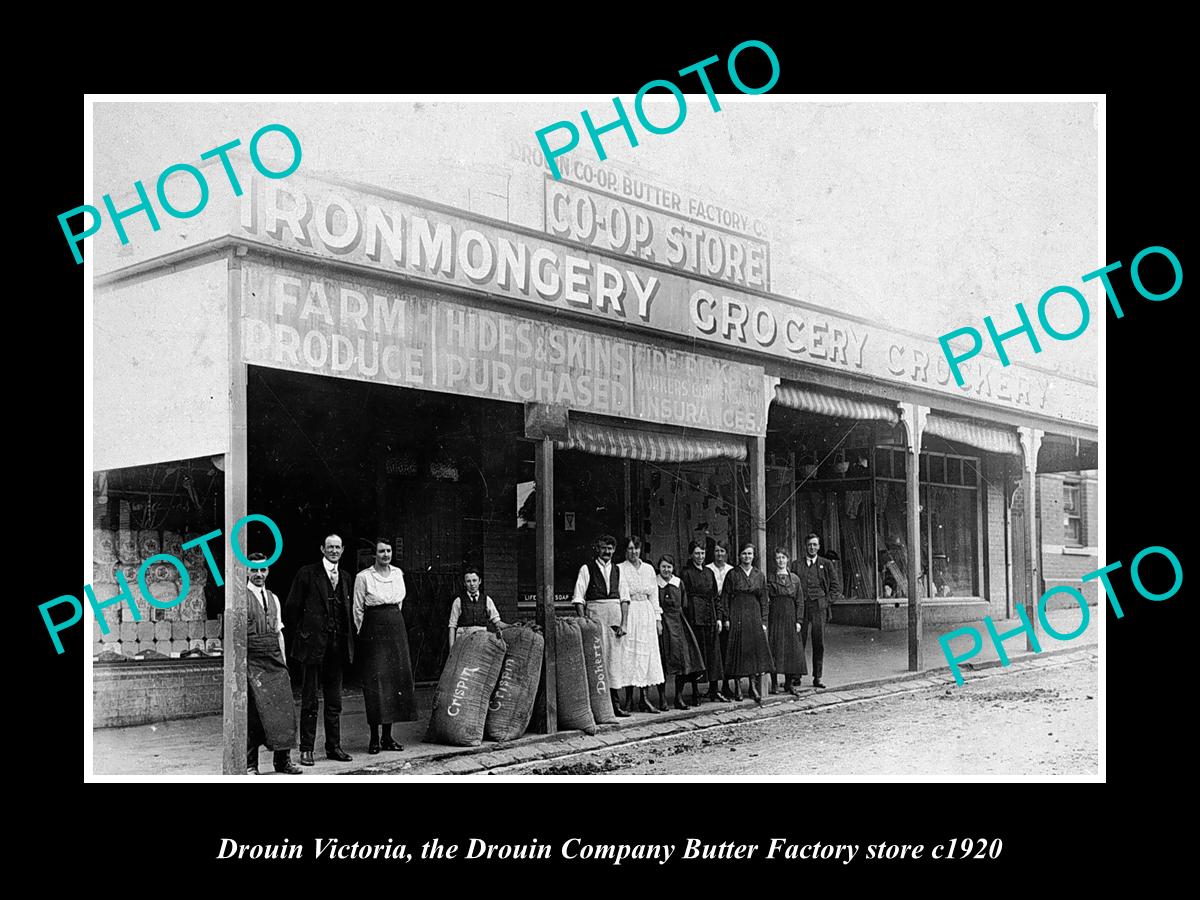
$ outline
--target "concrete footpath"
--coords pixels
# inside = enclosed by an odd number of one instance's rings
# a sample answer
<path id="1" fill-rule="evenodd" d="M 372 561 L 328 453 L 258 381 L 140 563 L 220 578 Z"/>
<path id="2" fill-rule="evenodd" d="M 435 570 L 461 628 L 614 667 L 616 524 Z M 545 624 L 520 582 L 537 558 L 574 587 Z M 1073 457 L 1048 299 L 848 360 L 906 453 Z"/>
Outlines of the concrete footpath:
<path id="1" fill-rule="evenodd" d="M 369 733 L 360 692 L 345 695 L 341 720 L 342 746 L 354 759 L 342 764 L 323 757 L 323 725 L 318 727 L 316 766 L 303 771 L 314 774 L 404 774 L 416 768 L 421 775 L 483 773 L 490 769 L 706 727 L 873 698 L 888 693 L 954 683 L 937 638 L 961 625 L 929 626 L 924 631 L 925 672 L 907 672 L 907 634 L 866 628 L 826 625 L 824 690 L 811 688 L 811 676 L 805 676 L 799 699 L 786 694 L 765 695 L 762 709 L 749 700 L 739 704 L 704 703 L 696 709 L 655 714 L 636 714 L 613 725 L 600 726 L 596 736 L 568 730 L 552 736 L 531 734 L 504 744 L 486 742 L 479 748 L 458 748 L 424 742 L 433 690 L 432 685 L 418 690 L 419 721 L 393 725 L 393 734 L 405 750 L 370 756 L 365 752 Z M 97 776 L 219 775 L 223 751 L 220 715 L 119 728 L 102 728 L 93 730 L 93 772 Z M 1024 634 L 1006 642 L 1009 659 L 1037 665 L 1052 663 L 1054 655 L 1085 650 L 1095 652 L 1101 608 L 1091 607 L 1089 626 L 1082 635 L 1069 641 L 1058 641 L 1039 630 L 1042 654 L 1026 653 Z M 972 623 L 983 635 L 983 648 L 962 670 L 969 681 L 972 669 L 998 669 L 1000 661 L 982 622 Z M 1081 612 L 1076 608 L 1050 612 L 1049 621 L 1059 633 L 1071 633 L 1079 624 Z M 271 769 L 270 752 L 260 749 L 260 769 L 264 777 L 279 777 Z M 1021 626 L 1019 619 L 996 624 L 1001 634 Z M 969 637 L 956 637 L 953 647 L 962 654 L 970 645 Z"/>

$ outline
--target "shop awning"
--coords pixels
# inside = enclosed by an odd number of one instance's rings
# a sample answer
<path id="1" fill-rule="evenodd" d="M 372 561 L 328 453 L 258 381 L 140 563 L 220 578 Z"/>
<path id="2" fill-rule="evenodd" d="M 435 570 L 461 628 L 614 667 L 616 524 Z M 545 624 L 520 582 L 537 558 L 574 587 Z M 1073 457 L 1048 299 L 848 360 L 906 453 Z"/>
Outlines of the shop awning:
<path id="1" fill-rule="evenodd" d="M 849 398 L 826 393 L 792 383 L 783 382 L 778 386 L 775 396 L 775 402 L 790 408 L 837 418 L 870 421 L 881 421 L 893 426 L 900 420 L 896 406 L 867 399 Z"/>
<path id="2" fill-rule="evenodd" d="M 655 462 L 685 463 L 717 459 L 745 460 L 747 456 L 746 439 L 714 435 L 676 435 L 609 424 L 571 420 L 568 426 L 568 439 L 555 441 L 555 447 L 560 450 L 576 450 L 599 455 Z"/>
<path id="3" fill-rule="evenodd" d="M 990 452 L 1012 454 L 1021 454 L 1022 450 L 1017 434 L 1013 431 L 1001 427 L 941 416 L 931 413 L 925 419 L 925 434 L 937 436 Z M 923 444 L 923 449 L 935 449 Z"/>

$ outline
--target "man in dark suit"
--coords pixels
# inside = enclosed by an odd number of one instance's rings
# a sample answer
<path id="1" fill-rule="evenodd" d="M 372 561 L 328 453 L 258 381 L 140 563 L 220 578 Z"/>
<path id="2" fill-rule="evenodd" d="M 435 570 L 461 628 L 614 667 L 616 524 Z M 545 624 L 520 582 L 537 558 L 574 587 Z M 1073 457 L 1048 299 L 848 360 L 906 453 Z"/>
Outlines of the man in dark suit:
<path id="1" fill-rule="evenodd" d="M 344 762 L 353 759 L 340 747 L 340 721 L 343 668 L 353 661 L 354 641 L 352 606 L 353 574 L 337 565 L 344 550 L 340 536 L 328 535 L 321 546 L 323 561 L 304 566 L 296 574 L 283 609 L 285 633 L 290 643 L 288 658 L 294 701 L 300 705 L 300 764 L 312 767 L 320 694 L 324 696 L 324 725 L 326 758 Z"/>
<path id="2" fill-rule="evenodd" d="M 841 598 L 841 586 L 837 568 L 831 561 L 819 555 L 820 539 L 816 534 L 809 534 L 805 540 L 806 556 L 795 564 L 796 574 L 800 577 L 804 600 L 804 615 L 802 627 L 802 646 L 806 649 L 811 634 L 813 649 L 813 687 L 825 688 L 821 680 L 823 669 L 823 627 L 830 602 Z"/>

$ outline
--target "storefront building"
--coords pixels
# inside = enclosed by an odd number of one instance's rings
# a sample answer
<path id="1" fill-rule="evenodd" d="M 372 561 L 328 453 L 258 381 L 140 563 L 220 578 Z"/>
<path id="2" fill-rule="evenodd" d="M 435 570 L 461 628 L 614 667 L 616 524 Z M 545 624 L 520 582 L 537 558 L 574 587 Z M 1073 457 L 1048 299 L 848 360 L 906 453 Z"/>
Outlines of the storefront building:
<path id="1" fill-rule="evenodd" d="M 283 596 L 298 566 L 314 561 L 326 533 L 342 535 L 347 569 L 366 568 L 377 536 L 389 539 L 410 587 L 404 610 L 418 679 L 435 679 L 445 658 L 445 623 L 464 563 L 476 564 L 505 621 L 537 618 L 568 602 L 575 574 L 598 533 L 643 535 L 652 562 L 665 552 L 681 559 L 690 541 L 755 542 L 761 566 L 778 545 L 797 558 L 810 531 L 841 567 L 845 596 L 833 613 L 841 623 L 910 631 L 910 667 L 921 668 L 920 623 L 1004 616 L 1040 593 L 1043 566 L 1035 504 L 1023 502 L 1046 472 L 1079 472 L 1096 466 L 1096 385 L 982 356 L 971 361 L 965 386 L 956 388 L 935 341 L 770 293 L 770 243 L 750 225 L 725 228 L 564 180 L 543 185 L 542 230 L 351 182 L 294 175 L 280 182 L 256 178 L 226 217 L 211 207 L 183 233 L 146 235 L 97 266 L 95 353 L 95 587 L 99 598 L 116 570 L 253 512 L 271 516 L 286 539 L 268 584 Z M 163 716 L 161 698 L 187 693 L 201 707 L 222 690 L 229 771 L 239 771 L 236 748 L 244 743 L 244 592 L 214 587 L 200 558 L 189 558 L 190 599 L 148 622 L 123 621 L 107 636 L 95 635 L 96 723 L 121 724 Z M 227 586 L 245 583 L 245 570 L 229 552 L 223 562 Z M 150 576 L 157 596 L 178 590 L 169 567 Z"/>

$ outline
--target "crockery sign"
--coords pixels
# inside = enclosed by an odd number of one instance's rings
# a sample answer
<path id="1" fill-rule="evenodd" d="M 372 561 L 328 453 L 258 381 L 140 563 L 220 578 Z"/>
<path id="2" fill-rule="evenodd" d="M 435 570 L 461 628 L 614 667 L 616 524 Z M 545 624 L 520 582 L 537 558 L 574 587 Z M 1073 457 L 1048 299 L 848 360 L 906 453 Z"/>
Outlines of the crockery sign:
<path id="1" fill-rule="evenodd" d="M 747 435 L 765 435 L 763 410 L 764 373 L 761 367 L 715 360 L 484 309 L 469 308 L 430 291 L 400 293 L 384 287 L 307 272 L 248 263 L 242 268 L 242 359 L 256 365 L 515 402 L 563 405 L 576 410 L 665 424 Z"/>
<path id="2" fill-rule="evenodd" d="M 334 259 L 468 289 L 482 290 L 539 310 L 538 314 L 568 312 L 803 363 L 910 384 L 951 395 L 1090 425 L 1096 423 L 1095 385 L 1060 376 L 1055 379 L 1028 367 L 1013 366 L 1003 371 L 996 361 L 976 358 L 961 388 L 935 363 L 941 352 L 933 339 L 897 334 L 889 329 L 751 292 L 647 266 L 628 257 L 617 257 L 451 212 L 368 194 L 352 186 L 293 178 L 285 184 L 257 180 L 241 207 L 239 234 L 245 239 L 325 259 Z"/>

